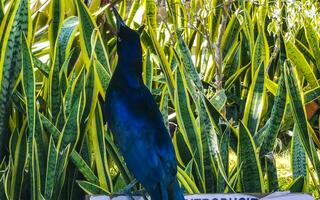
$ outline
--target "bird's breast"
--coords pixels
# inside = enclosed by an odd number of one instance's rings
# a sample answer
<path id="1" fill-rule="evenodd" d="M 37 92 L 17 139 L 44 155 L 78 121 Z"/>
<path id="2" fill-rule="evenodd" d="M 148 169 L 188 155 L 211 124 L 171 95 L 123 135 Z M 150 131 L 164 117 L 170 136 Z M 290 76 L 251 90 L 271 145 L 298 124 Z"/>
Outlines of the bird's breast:
<path id="1" fill-rule="evenodd" d="M 116 142 L 122 145 L 130 145 L 130 143 L 136 139 L 140 139 L 142 136 L 142 131 L 147 129 L 147 125 L 141 115 L 137 115 L 134 108 L 135 106 L 134 100 L 130 96 L 122 95 L 116 95 L 108 97 L 107 101 L 109 102 L 107 107 L 108 111 L 107 123 L 111 130 L 114 136 L 117 141 Z"/>

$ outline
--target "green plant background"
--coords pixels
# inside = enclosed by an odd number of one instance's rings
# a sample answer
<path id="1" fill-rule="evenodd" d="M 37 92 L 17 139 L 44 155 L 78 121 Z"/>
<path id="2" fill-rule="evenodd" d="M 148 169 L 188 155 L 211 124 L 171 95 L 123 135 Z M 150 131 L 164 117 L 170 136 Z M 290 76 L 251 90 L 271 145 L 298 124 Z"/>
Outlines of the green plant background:
<path id="1" fill-rule="evenodd" d="M 179 165 L 177 177 L 185 194 L 235 192 L 264 193 L 280 190 L 290 190 L 294 192 L 310 192 L 319 197 L 320 156 L 318 99 L 320 95 L 320 52 L 319 43 L 320 25 L 319 2 L 310 0 L 292 1 L 254 0 L 250 1 L 236 0 L 169 0 L 156 2 L 152 0 L 125 0 L 114 2 L 103 0 L 32 0 L 0 0 L 0 160 L 0 199 L 82 199 L 85 194 L 110 194 L 120 190 L 133 180 L 133 176 L 128 170 L 103 120 L 101 102 L 113 71 L 117 63 L 115 31 L 115 21 L 109 7 L 114 3 L 128 26 L 140 32 L 143 51 L 143 79 L 157 101 L 173 140 Z M 290 169 L 285 170 L 290 174 L 288 179 L 280 179 L 282 163 L 278 166 L 275 158 L 284 153 Z M 134 190 L 138 190 L 142 187 L 137 185 Z"/>

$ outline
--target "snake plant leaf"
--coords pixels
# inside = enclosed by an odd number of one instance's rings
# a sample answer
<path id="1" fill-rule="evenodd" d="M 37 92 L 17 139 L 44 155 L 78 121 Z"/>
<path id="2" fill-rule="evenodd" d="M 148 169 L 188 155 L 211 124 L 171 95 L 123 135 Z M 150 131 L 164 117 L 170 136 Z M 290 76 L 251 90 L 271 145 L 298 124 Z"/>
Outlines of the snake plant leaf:
<path id="1" fill-rule="evenodd" d="M 154 30 L 151 28 L 148 29 L 153 45 L 156 52 L 159 57 L 161 65 L 160 63 L 160 66 L 161 68 L 164 73 L 168 86 L 169 92 L 171 99 L 172 100 L 173 100 L 174 88 L 174 79 L 173 79 L 171 67 L 166 57 L 163 49 L 157 39 Z M 151 22 L 149 22 L 149 27 L 152 27 Z"/>
<path id="2" fill-rule="evenodd" d="M 152 90 L 153 73 L 153 67 L 151 59 L 150 50 L 148 49 L 146 54 L 145 57 L 145 62 L 143 64 L 143 78 L 144 82 L 150 91 Z"/>
<path id="3" fill-rule="evenodd" d="M 126 184 L 129 184 L 132 179 L 132 176 L 129 171 L 127 167 L 123 161 L 121 159 L 120 153 L 112 139 L 109 134 L 111 133 L 106 133 L 105 136 L 106 142 L 106 146 L 108 150 L 109 148 L 109 153 L 115 163 L 119 169 L 124 179 Z"/>
<path id="4" fill-rule="evenodd" d="M 106 69 L 110 74 L 111 71 L 110 66 L 106 50 L 102 41 L 100 34 L 97 32 L 98 38 L 96 44 L 93 46 L 91 39 L 94 38 L 93 35 L 94 31 L 98 30 L 97 26 L 89 10 L 86 6 L 83 1 L 79 0 L 75 0 L 79 17 L 80 42 L 80 44 L 84 54 L 85 59 L 84 57 L 86 63 L 89 63 L 93 52 L 95 52 L 99 61 Z"/>
<path id="5" fill-rule="evenodd" d="M 71 159 L 71 160 L 77 168 L 83 175 L 86 179 L 88 181 L 95 184 L 99 184 L 99 180 L 98 179 L 94 173 L 80 155 L 76 151 L 72 151 L 70 155 Z M 58 141 L 59 137 L 61 134 L 60 132 L 44 115 L 40 114 L 41 120 L 44 127 L 47 131 L 51 134 L 54 141 Z"/>
<path id="6" fill-rule="evenodd" d="M 23 180 L 27 177 L 24 176 L 24 171 L 26 168 L 28 154 L 27 156 L 27 137 L 26 126 L 27 122 L 25 119 L 24 121 L 19 134 L 17 129 L 14 131 L 10 139 L 10 145 L 9 143 L 11 155 L 15 155 L 14 156 L 12 160 L 12 167 L 11 165 L 12 173 L 10 183 L 10 196 L 16 199 L 20 199 L 21 198 L 21 194 L 23 183 L 21 180 Z"/>
<path id="7" fill-rule="evenodd" d="M 254 78 L 252 81 L 246 102 L 245 111 L 244 109 L 243 123 L 246 124 L 251 134 L 255 135 L 257 130 L 258 130 L 259 125 L 262 115 L 262 111 L 264 104 L 266 92 L 265 89 L 265 72 L 263 63 L 261 63 L 255 74 Z"/>
<path id="8" fill-rule="evenodd" d="M 178 166 L 178 170 L 177 174 L 178 180 L 182 182 L 182 186 L 183 184 L 184 188 L 186 188 L 189 193 L 199 193 L 199 190 L 192 179 L 179 167 Z"/>
<path id="9" fill-rule="evenodd" d="M 306 45 L 299 40 L 297 40 L 299 39 L 295 40 L 295 44 L 297 48 L 303 55 L 306 59 L 306 60 L 310 60 L 314 65 L 316 65 L 316 61 L 313 55 L 312 54 L 311 48 L 310 50 L 307 46 L 306 48 Z"/>
<path id="10" fill-rule="evenodd" d="M 18 0 L 13 2 L 13 11 L 10 15 L 7 22 L 6 26 L 6 30 L 3 36 L 2 43 L 2 51 L 0 61 L 0 126 L 0 158 L 4 157 L 2 154 L 3 142 L 7 136 L 5 134 L 7 127 L 9 111 L 8 109 L 9 105 L 10 98 L 13 91 L 14 86 L 17 79 L 21 70 L 21 53 L 20 49 L 21 45 L 21 34 L 25 33 L 29 42 L 32 36 L 28 33 L 31 31 L 31 24 L 29 8 L 29 1 L 25 0 Z"/>
<path id="11" fill-rule="evenodd" d="M 55 123 L 57 123 L 59 118 L 61 120 L 62 118 L 58 116 L 63 110 L 61 106 L 62 102 L 62 86 L 60 72 L 61 69 L 65 63 L 68 64 L 71 58 L 68 59 L 70 48 L 76 32 L 77 21 L 77 17 L 71 17 L 66 19 L 62 26 L 61 24 L 62 22 L 57 23 L 55 28 L 59 28 L 61 30 L 55 34 L 53 30 L 51 33 L 55 43 L 58 43 L 52 48 L 54 49 L 52 55 L 53 61 L 52 59 L 52 64 L 49 76 L 49 83 L 51 86 L 49 92 L 50 93 L 49 97 L 49 103 L 51 110 L 52 119 L 56 119 Z M 64 7 L 63 2 L 58 2 L 61 0 L 57 0 L 52 2 L 52 6 L 58 6 Z M 61 20 L 64 18 L 60 16 Z M 59 20 L 58 16 L 57 19 L 55 20 Z"/>
<path id="12" fill-rule="evenodd" d="M 302 53 L 298 50 L 296 46 L 293 42 L 290 41 L 286 43 L 286 49 L 287 55 L 290 60 L 292 63 L 296 68 L 298 72 L 303 74 L 306 79 L 306 80 L 310 85 L 311 88 L 315 88 L 315 87 L 319 86 L 317 79 L 311 68 L 309 64 L 306 60 Z"/>
<path id="13" fill-rule="evenodd" d="M 296 70 L 291 66 L 290 62 L 286 62 L 285 67 L 285 81 L 293 113 L 295 125 L 297 126 L 299 137 L 302 143 L 306 153 L 311 161 L 312 164 L 319 177 L 320 171 L 320 161 L 318 155 L 314 152 L 316 152 L 314 144 L 311 137 L 310 137 L 308 129 L 308 125 L 306 117 L 306 113 L 304 105 L 304 100 L 301 91 L 302 91 L 300 87 L 298 78 L 297 77 Z"/>
<path id="14" fill-rule="evenodd" d="M 317 68 L 320 73 L 320 52 L 319 41 L 319 37 L 316 31 L 312 26 L 310 22 L 306 22 L 305 25 L 305 31 L 307 40 L 310 48 L 314 56 L 316 63 Z"/>
<path id="15" fill-rule="evenodd" d="M 182 32 L 181 30 L 177 30 L 178 44 L 178 51 L 182 62 L 184 67 L 184 73 L 186 74 L 186 78 L 189 79 L 191 79 L 197 88 L 198 90 L 203 91 L 203 86 L 197 71 L 193 63 L 191 56 L 191 54 L 182 37 Z"/>
<path id="16" fill-rule="evenodd" d="M 91 123 L 90 128 L 88 131 L 88 135 L 91 139 L 90 138 L 90 143 L 95 144 L 97 144 L 92 147 L 93 150 L 95 163 L 96 163 L 96 169 L 99 180 L 99 185 L 109 191 L 112 191 L 112 188 L 110 188 L 112 184 L 107 182 L 107 177 L 109 181 L 110 180 L 111 180 L 110 174 L 106 171 L 105 167 L 106 167 L 108 163 L 105 153 L 104 155 L 105 143 L 103 135 L 104 133 L 104 128 L 102 120 L 102 112 L 100 108 L 101 107 L 96 107 L 96 109 L 95 113 L 92 113 L 91 117 Z"/>
<path id="17" fill-rule="evenodd" d="M 155 32 L 157 29 L 157 6 L 155 1 L 151 0 L 145 0 L 145 8 L 146 6 L 145 13 L 146 17 L 148 22 L 149 22 L 150 28 L 152 28 Z"/>
<path id="18" fill-rule="evenodd" d="M 233 45 L 237 40 L 238 35 L 241 29 L 241 25 L 238 19 L 237 18 L 238 13 L 236 12 L 231 16 L 227 26 L 222 37 L 221 46 L 222 52 L 223 50 L 223 56 L 222 54 L 223 58 L 231 48 Z"/>
<path id="19" fill-rule="evenodd" d="M 175 96 L 175 105 L 177 116 L 177 120 L 178 124 L 181 129 L 183 136 L 187 142 L 188 148 L 193 150 L 195 153 L 194 157 L 195 161 L 199 164 L 200 169 L 196 169 L 198 174 L 200 180 L 204 173 L 203 158 L 203 150 L 201 140 L 201 136 L 194 116 L 191 110 L 188 93 L 187 93 L 185 85 L 186 84 L 182 77 L 180 70 L 177 70 L 176 75 L 176 88 L 174 96 Z M 199 180 L 199 184 L 203 186 L 203 181 Z"/>
<path id="20" fill-rule="evenodd" d="M 240 122 L 238 145 L 237 156 L 238 154 L 238 166 L 241 167 L 241 186 L 243 192 L 254 192 L 252 191 L 264 192 L 264 182 L 261 167 L 258 156 L 258 152 L 256 148 L 251 134 L 248 129 L 241 120 Z"/>
<path id="21" fill-rule="evenodd" d="M 50 139 L 48 151 L 47 167 L 46 176 L 45 187 L 45 191 L 44 195 L 45 199 L 51 199 L 52 197 L 53 192 L 55 184 L 56 176 L 55 176 L 57 172 L 56 173 L 57 164 L 58 152 L 55 146 L 54 142 L 53 137 L 50 137 Z"/>
<path id="22" fill-rule="evenodd" d="M 240 67 L 241 67 L 241 56 L 242 52 L 240 47 L 241 41 L 239 42 L 234 42 L 234 43 L 227 52 L 223 60 L 223 69 L 224 79 L 227 80 L 233 75 L 237 72 L 237 68 Z"/>
<path id="23" fill-rule="evenodd" d="M 140 0 L 134 0 L 132 3 L 126 22 L 128 25 L 129 27 L 132 24 L 134 17 L 136 14 L 139 8 Z"/>
<path id="24" fill-rule="evenodd" d="M 79 128 L 81 101 L 82 98 L 80 96 L 75 102 L 75 103 L 72 108 L 69 115 L 64 127 L 63 128 L 60 135 L 57 147 L 60 150 L 64 149 L 69 145 L 71 145 L 70 148 L 71 153 L 74 149 L 78 139 L 80 130 Z"/>
<path id="25" fill-rule="evenodd" d="M 289 185 L 288 190 L 290 190 L 290 192 L 303 192 L 306 185 L 306 181 L 307 181 L 305 177 L 301 176 L 297 178 Z"/>
<path id="26" fill-rule="evenodd" d="M 41 177 L 40 176 L 39 161 L 37 147 L 36 140 L 34 139 L 32 139 L 31 143 L 31 147 L 29 147 L 31 152 L 31 159 L 29 167 L 30 169 L 31 192 L 31 198 L 29 199 L 36 200 L 41 199 L 41 185 L 40 181 Z"/>
<path id="27" fill-rule="evenodd" d="M 42 62 L 38 57 L 34 56 L 33 57 L 33 62 L 35 66 L 36 67 L 42 72 L 45 77 L 48 77 L 50 72 L 50 67 Z"/>
<path id="28" fill-rule="evenodd" d="M 36 109 L 35 88 L 35 81 L 34 72 L 33 68 L 34 68 L 32 60 L 31 53 L 29 49 L 29 45 L 27 44 L 27 40 L 23 34 L 22 39 L 22 44 L 21 48 L 22 60 L 23 80 L 23 86 L 27 99 L 26 103 L 27 107 L 27 117 L 29 133 L 30 133 L 29 137 L 34 138 L 35 136 L 36 113 Z"/>
<path id="29" fill-rule="evenodd" d="M 217 177 L 217 174 L 214 169 L 216 168 L 214 160 L 215 156 L 219 153 L 218 150 L 218 145 L 217 132 L 214 128 L 210 121 L 210 118 L 207 112 L 205 102 L 202 95 L 200 95 L 197 104 L 199 116 L 198 118 L 200 130 L 202 146 L 204 171 L 204 178 L 206 186 L 206 192 L 210 193 L 216 191 L 215 187 L 216 183 L 215 177 Z"/>
<path id="30" fill-rule="evenodd" d="M 303 145 L 299 137 L 299 131 L 296 125 L 295 125 L 293 129 L 293 138 L 291 142 L 291 165 L 294 179 L 298 178 L 301 176 L 306 177 L 307 175 L 306 154 L 303 148 Z"/>
<path id="31" fill-rule="evenodd" d="M 77 182 L 82 189 L 88 194 L 90 195 L 99 194 L 108 194 L 108 193 L 104 188 L 92 183 L 85 181 L 77 181 Z"/>
<path id="32" fill-rule="evenodd" d="M 0 2 L 0 19 L 1 23 L 4 16 L 4 7 L 3 2 Z"/>
<path id="33" fill-rule="evenodd" d="M 266 169 L 265 169 L 267 176 L 267 182 L 268 190 L 269 192 L 273 192 L 279 190 L 279 184 L 277 170 L 276 165 L 276 161 L 273 154 L 270 154 L 266 156 L 265 155 L 264 160 L 265 161 L 264 165 Z"/>
<path id="34" fill-rule="evenodd" d="M 265 156 L 263 155 L 267 154 L 272 151 L 279 131 L 280 130 L 280 126 L 284 115 L 286 103 L 286 89 L 284 73 L 284 64 L 286 60 L 286 54 L 282 36 L 281 38 L 280 36 L 280 45 L 281 50 L 278 62 L 278 66 L 280 66 L 280 79 L 279 77 L 277 92 L 275 97 L 274 104 L 271 111 L 271 117 L 270 115 L 268 126 L 265 133 L 265 137 L 261 146 L 260 152 L 260 156 Z"/>
<path id="35" fill-rule="evenodd" d="M 50 2 L 49 17 L 50 22 L 49 29 L 49 37 L 51 53 L 53 55 L 54 53 L 56 40 L 57 40 L 59 30 L 60 30 L 64 19 L 65 13 L 65 3 L 67 3 L 63 0 L 53 0 Z"/>

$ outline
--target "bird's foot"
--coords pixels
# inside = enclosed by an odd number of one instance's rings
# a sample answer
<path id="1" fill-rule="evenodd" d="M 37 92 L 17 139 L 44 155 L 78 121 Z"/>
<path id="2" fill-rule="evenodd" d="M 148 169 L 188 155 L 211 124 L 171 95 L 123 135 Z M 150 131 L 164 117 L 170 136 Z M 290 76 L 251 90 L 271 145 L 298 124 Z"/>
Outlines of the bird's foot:
<path id="1" fill-rule="evenodd" d="M 137 195 L 141 195 L 142 196 L 144 200 L 148 200 L 147 196 L 147 192 L 144 190 L 140 190 L 136 192 Z"/>
<path id="2" fill-rule="evenodd" d="M 134 196 L 136 195 L 130 192 L 117 192 L 119 193 L 114 193 L 113 192 L 112 197 L 123 196 L 125 196 L 131 200 L 135 200 Z"/>
<path id="3" fill-rule="evenodd" d="M 124 189 L 120 190 L 120 193 L 127 194 L 131 194 L 131 192 L 132 188 L 139 182 L 135 179 L 127 185 Z"/>
<path id="4" fill-rule="evenodd" d="M 132 200 L 134 200 L 134 197 L 132 197 L 136 195 L 132 193 L 131 192 L 132 189 L 138 182 L 135 178 L 132 182 L 123 189 L 118 192 L 113 194 L 113 196 L 127 196 Z"/>

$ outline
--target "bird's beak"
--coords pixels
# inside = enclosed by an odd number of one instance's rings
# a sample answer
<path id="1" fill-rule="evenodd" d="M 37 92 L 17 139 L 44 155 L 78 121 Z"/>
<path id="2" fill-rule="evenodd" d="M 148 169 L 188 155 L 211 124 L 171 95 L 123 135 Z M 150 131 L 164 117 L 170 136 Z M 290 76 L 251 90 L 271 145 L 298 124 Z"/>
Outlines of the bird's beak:
<path id="1" fill-rule="evenodd" d="M 116 9 L 113 7 L 112 8 L 112 9 L 116 18 L 117 30 L 119 32 L 121 27 L 125 27 L 126 26 L 123 20 Z"/>

